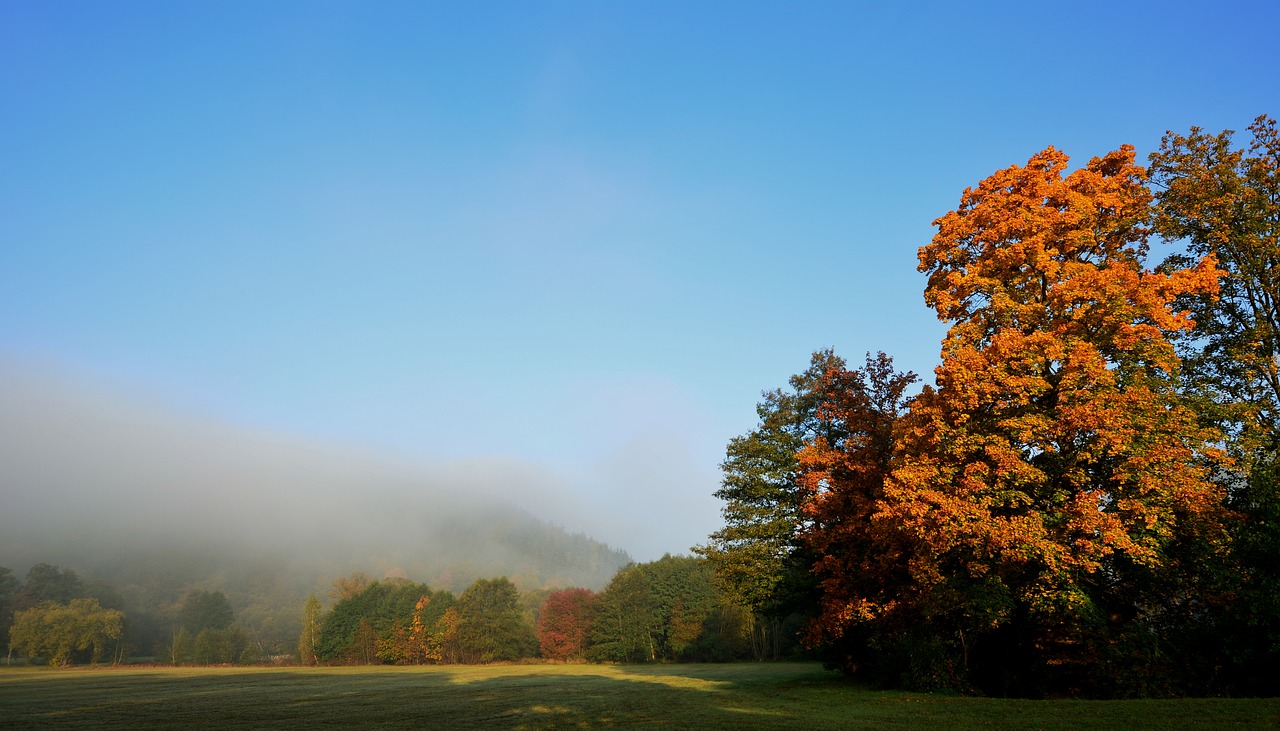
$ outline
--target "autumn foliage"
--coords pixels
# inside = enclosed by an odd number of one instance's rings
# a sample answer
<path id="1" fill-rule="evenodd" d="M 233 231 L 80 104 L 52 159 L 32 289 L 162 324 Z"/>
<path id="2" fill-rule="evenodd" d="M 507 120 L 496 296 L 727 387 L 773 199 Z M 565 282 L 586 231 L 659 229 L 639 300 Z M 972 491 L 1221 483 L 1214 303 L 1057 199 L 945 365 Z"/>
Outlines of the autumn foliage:
<path id="1" fill-rule="evenodd" d="M 597 598 L 594 592 L 583 588 L 571 588 L 551 592 L 541 607 L 536 634 L 542 656 L 549 659 L 562 660 L 583 659 L 591 636 L 591 630 L 596 608 Z"/>
<path id="2" fill-rule="evenodd" d="M 798 454 L 797 482 L 808 524 L 802 534 L 807 555 L 815 556 L 813 570 L 820 583 L 819 610 L 808 631 L 811 642 L 839 641 L 848 628 L 862 621 L 881 620 L 899 604 L 898 591 L 903 587 L 902 560 L 910 547 L 901 542 L 902 533 L 875 516 L 885 501 L 885 484 L 893 465 L 895 426 L 905 406 L 907 389 L 917 380 L 915 374 L 894 372 L 891 359 L 883 353 L 868 358 L 863 370 L 830 369 L 815 385 L 823 400 L 819 413 L 829 428 L 811 438 Z"/>
<path id="3" fill-rule="evenodd" d="M 1182 295 L 1216 292 L 1219 273 L 1210 255 L 1183 269 L 1158 273 L 1144 268 L 1150 192 L 1128 146 L 1065 176 L 1067 156 L 1048 148 L 1025 165 L 998 172 L 963 195 L 960 208 L 937 220 L 938 234 L 920 253 L 921 270 L 930 275 L 925 299 L 951 327 L 944 341 L 936 387 L 917 397 L 901 428 L 898 462 L 886 484 L 882 511 L 921 547 L 911 568 L 913 582 L 922 591 L 957 590 L 959 607 L 939 607 L 961 631 L 995 630 L 1010 624 L 1052 665 L 1096 662 L 1110 624 L 1132 616 L 1149 602 L 1130 575 L 1159 570 L 1171 544 L 1189 530 L 1220 541 L 1222 492 L 1197 459 L 1214 453 L 1217 434 L 1202 427 L 1175 387 L 1178 361 L 1168 336 L 1195 324 L 1172 304 Z"/>
<path id="4" fill-rule="evenodd" d="M 888 355 L 869 356 L 864 367 L 851 370 L 827 351 L 825 371 L 807 376 L 792 400 L 815 404 L 790 431 L 804 435 L 792 456 L 771 461 L 800 507 L 789 532 L 769 531 L 770 546 L 789 541 L 817 580 L 806 638 L 834 665 L 887 685 L 1025 695 L 1178 693 L 1265 687 L 1264 658 L 1280 656 L 1235 637 L 1275 638 L 1280 605 L 1263 595 L 1278 582 L 1265 517 L 1277 515 L 1274 461 L 1280 270 L 1275 191 L 1280 189 L 1274 121 L 1258 119 L 1252 157 L 1230 149 L 1230 135 L 1166 136 L 1153 183 L 1128 145 L 1071 170 L 1067 155 L 1051 147 L 966 189 L 957 208 L 934 221 L 938 233 L 919 252 L 919 270 L 928 277 L 924 300 L 948 326 L 933 384 L 912 395 L 913 374 L 896 372 Z M 1152 268 L 1147 247 L 1156 232 L 1189 240 L 1183 251 Z M 741 469 L 726 462 L 726 520 L 739 516 L 751 496 L 730 489 Z M 714 533 L 711 553 L 748 556 L 751 540 L 733 543 Z M 1239 616 L 1246 629 L 1226 629 L 1223 620 Z M 764 518 L 786 521 L 788 513 L 777 508 Z"/>

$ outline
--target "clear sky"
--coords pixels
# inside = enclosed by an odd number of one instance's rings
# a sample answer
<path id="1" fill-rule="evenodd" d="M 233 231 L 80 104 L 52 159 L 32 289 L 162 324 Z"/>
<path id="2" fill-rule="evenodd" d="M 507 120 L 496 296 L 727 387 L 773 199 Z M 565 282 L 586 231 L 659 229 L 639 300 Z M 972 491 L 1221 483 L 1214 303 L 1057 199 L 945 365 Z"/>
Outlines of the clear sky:
<path id="1" fill-rule="evenodd" d="M 1129 142 L 1145 158 L 1166 130 L 1245 128 L 1257 114 L 1280 115 L 1280 3 L 1274 2 L 525 2 L 0 1 L 0 358 L 24 366 L 130 390 L 211 422 L 384 452 L 428 464 L 505 464 L 514 501 L 535 482 L 553 521 L 559 505 L 578 500 L 596 510 L 567 522 L 644 560 L 690 548 L 718 525 L 717 470 L 726 440 L 753 427 L 758 395 L 805 367 L 811 350 L 832 345 L 850 360 L 884 349 L 902 366 L 930 376 L 944 328 L 923 304 L 915 253 L 967 186 L 1052 144 L 1081 162 Z"/>

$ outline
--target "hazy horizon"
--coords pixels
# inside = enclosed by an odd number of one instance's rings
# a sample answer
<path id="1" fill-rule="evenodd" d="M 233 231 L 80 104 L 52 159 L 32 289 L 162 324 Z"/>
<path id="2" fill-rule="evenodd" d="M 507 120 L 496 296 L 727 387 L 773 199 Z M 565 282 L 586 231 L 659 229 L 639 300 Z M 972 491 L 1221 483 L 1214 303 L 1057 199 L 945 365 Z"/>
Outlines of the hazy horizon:
<path id="1" fill-rule="evenodd" d="M 107 551 L 111 542 L 137 548 L 263 552 L 284 557 L 321 546 L 337 557 L 345 546 L 359 545 L 362 551 L 388 553 L 415 542 L 426 552 L 432 544 L 427 529 L 455 515 L 469 515 L 497 507 L 523 511 L 550 525 L 583 535 L 644 560 L 687 551 L 689 546 L 662 549 L 642 536 L 603 499 L 578 494 L 569 482 L 536 465 L 510 460 L 463 459 L 432 464 L 384 452 L 240 427 L 175 410 L 143 394 L 0 359 L 0 464 L 4 464 L 5 510 L 0 513 L 0 553 L 14 554 L 16 542 L 37 544 L 25 553 L 39 562 L 39 549 L 76 538 L 75 545 Z M 636 553 L 624 544 L 628 535 L 654 554 Z"/>

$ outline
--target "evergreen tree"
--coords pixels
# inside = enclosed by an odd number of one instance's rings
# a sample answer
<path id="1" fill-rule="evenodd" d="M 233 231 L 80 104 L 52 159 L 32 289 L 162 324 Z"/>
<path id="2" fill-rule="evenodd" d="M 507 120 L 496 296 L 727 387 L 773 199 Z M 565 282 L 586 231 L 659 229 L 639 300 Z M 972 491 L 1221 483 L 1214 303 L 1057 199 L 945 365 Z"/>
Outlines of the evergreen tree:
<path id="1" fill-rule="evenodd" d="M 756 406 L 759 422 L 755 430 L 730 440 L 722 466 L 722 487 L 714 494 L 725 503 L 721 510 L 726 526 L 712 534 L 707 544 L 694 549 L 711 563 L 720 582 L 755 613 L 758 657 L 777 656 L 780 645 L 779 629 L 782 618 L 794 612 L 808 612 L 814 605 L 817 590 L 811 572 L 815 556 L 806 550 L 799 537 L 806 520 L 802 510 L 805 494 L 797 482 L 798 454 L 806 443 L 818 437 L 839 442 L 841 426 L 826 417 L 821 407 L 826 399 L 823 389 L 827 372 L 845 370 L 845 361 L 830 349 L 813 352 L 808 369 L 789 379 L 790 390 L 777 389 L 763 394 L 764 400 Z"/>

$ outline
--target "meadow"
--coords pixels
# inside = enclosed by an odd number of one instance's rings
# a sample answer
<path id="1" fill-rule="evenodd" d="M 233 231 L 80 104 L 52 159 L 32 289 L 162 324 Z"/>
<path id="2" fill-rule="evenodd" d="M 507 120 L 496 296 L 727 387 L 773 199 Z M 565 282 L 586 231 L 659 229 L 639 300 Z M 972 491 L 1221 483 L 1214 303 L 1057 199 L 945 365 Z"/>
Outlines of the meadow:
<path id="1" fill-rule="evenodd" d="M 1096 701 L 1061 700 L 1035 701 L 874 691 L 852 683 L 811 663 L 700 665 L 529 665 L 402 667 L 254 668 L 152 668 L 114 667 L 59 669 L 22 667 L 0 669 L 0 727 L 9 729 L 266 728 L 500 728 L 521 729 L 617 727 L 835 729 L 966 729 L 1280 728 L 1280 699 L 1195 699 Z"/>

